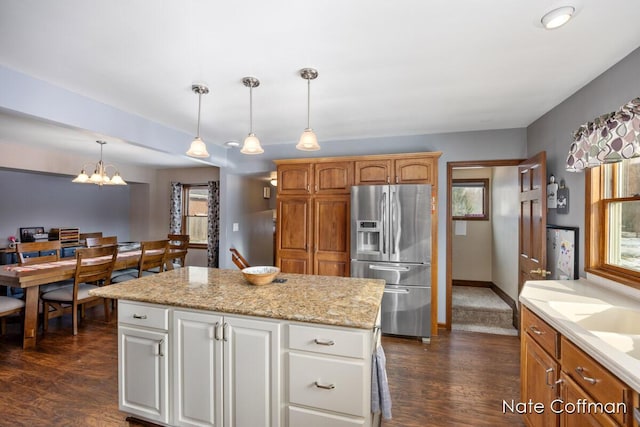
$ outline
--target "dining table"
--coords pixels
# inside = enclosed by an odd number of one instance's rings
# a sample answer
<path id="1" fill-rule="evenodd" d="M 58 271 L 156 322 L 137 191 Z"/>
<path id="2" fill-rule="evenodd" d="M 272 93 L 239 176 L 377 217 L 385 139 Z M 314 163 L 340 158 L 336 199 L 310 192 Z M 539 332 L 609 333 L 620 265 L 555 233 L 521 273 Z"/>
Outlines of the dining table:
<path id="1" fill-rule="evenodd" d="M 23 289 L 25 296 L 23 342 L 23 349 L 32 349 L 36 347 L 38 324 L 39 286 L 66 280 L 74 278 L 77 262 L 75 257 L 48 262 L 27 265 L 13 264 L 0 266 L 0 286 L 4 286 Z M 118 252 L 113 271 L 138 267 L 141 254 L 141 249 L 123 250 Z M 166 270 L 173 270 L 173 265 L 171 261 L 184 251 L 176 250 L 170 250 L 165 265 Z"/>

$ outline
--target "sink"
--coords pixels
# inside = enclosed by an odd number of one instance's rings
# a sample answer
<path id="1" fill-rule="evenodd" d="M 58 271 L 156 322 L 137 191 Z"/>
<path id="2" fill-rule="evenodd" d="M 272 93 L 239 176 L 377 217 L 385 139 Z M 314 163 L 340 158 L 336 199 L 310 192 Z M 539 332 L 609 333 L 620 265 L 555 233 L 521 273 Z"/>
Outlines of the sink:
<path id="1" fill-rule="evenodd" d="M 614 348 L 640 361 L 640 310 L 604 304 L 557 301 L 550 301 L 549 306 L 564 316 Z"/>
<path id="2" fill-rule="evenodd" d="M 587 330 L 594 333 L 599 332 L 629 335 L 640 335 L 640 310 L 603 304 L 584 303 L 557 301 L 549 302 L 550 307 L 557 311 L 570 320 Z"/>

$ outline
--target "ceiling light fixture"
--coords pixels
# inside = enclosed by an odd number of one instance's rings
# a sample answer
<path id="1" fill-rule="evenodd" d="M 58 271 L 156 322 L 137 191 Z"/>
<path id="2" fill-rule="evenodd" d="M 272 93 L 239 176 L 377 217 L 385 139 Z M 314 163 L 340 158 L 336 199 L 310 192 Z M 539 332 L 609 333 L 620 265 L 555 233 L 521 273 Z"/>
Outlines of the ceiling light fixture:
<path id="1" fill-rule="evenodd" d="M 249 87 L 250 93 L 250 127 L 248 136 L 244 140 L 243 146 L 240 151 L 241 153 L 250 155 L 259 154 L 263 153 L 264 151 L 260 144 L 260 142 L 253 132 L 252 127 L 252 88 L 259 86 L 260 83 L 258 79 L 253 77 L 244 77 L 242 80 L 244 86 Z"/>
<path id="2" fill-rule="evenodd" d="M 547 13 L 541 18 L 541 22 L 543 26 L 547 29 L 554 29 L 560 27 L 565 24 L 570 20 L 572 16 L 575 11 L 575 8 L 571 6 L 565 6 L 553 10 Z"/>
<path id="3" fill-rule="evenodd" d="M 199 84 L 192 84 L 192 91 L 198 95 L 198 113 L 197 130 L 197 134 L 194 140 L 192 141 L 189 149 L 186 153 L 188 156 L 196 158 L 206 158 L 210 157 L 205 144 L 200 137 L 199 132 L 200 128 L 201 96 L 210 92 L 207 86 Z"/>
<path id="4" fill-rule="evenodd" d="M 103 161 L 103 146 L 108 143 L 104 141 L 98 140 L 97 143 L 100 144 L 100 159 L 96 164 L 93 174 L 89 177 L 86 173 L 86 164 L 82 169 L 79 175 L 71 181 L 77 183 L 95 184 L 100 186 L 107 185 L 127 185 L 127 183 L 123 180 L 115 166 L 110 164 L 106 166 Z M 107 169 L 112 168 L 116 171 L 111 178 L 107 173 Z"/>
<path id="5" fill-rule="evenodd" d="M 316 151 L 320 149 L 317 138 L 310 126 L 310 81 L 317 78 L 318 74 L 317 70 L 310 68 L 304 68 L 300 70 L 300 76 L 304 79 L 306 79 L 308 84 L 307 127 L 303 132 L 297 145 L 296 146 L 297 149 L 305 151 Z"/>

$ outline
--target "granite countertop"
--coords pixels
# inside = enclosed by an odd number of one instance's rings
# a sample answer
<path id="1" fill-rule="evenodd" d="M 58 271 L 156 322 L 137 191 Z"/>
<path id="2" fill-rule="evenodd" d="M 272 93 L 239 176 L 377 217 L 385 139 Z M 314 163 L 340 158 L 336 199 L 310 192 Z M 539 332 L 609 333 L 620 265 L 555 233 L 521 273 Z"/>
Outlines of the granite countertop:
<path id="1" fill-rule="evenodd" d="M 613 373 L 633 389 L 640 392 L 640 321 L 640 291 L 626 286 L 610 283 L 600 283 L 582 278 L 578 280 L 551 280 L 526 282 L 519 298 L 524 305 Z"/>
<path id="2" fill-rule="evenodd" d="M 259 286 L 250 285 L 239 270 L 231 270 L 200 267 L 184 267 L 173 270 L 92 290 L 90 294 L 102 297 L 135 301 L 227 313 L 366 329 L 373 329 L 380 305 L 384 289 L 384 280 L 279 273 L 277 278 L 288 280 L 284 283 L 275 283 Z"/>

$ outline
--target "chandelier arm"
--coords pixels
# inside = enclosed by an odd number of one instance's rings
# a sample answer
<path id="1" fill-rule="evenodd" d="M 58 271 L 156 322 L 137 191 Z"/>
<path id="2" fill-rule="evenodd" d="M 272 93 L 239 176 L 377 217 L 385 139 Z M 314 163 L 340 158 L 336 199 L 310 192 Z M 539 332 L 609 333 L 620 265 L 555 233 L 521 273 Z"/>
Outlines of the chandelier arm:
<path id="1" fill-rule="evenodd" d="M 199 98 L 198 105 L 198 110 L 197 129 L 197 138 L 199 138 L 200 137 L 199 132 L 200 128 L 200 124 L 201 106 L 201 100 L 202 94 L 200 90 L 198 93 L 198 100 Z"/>
<path id="2" fill-rule="evenodd" d="M 310 80 L 311 79 L 307 78 L 308 88 L 308 106 L 307 123 L 307 127 L 308 129 L 312 128 L 310 126 Z"/>
<path id="3" fill-rule="evenodd" d="M 252 128 L 252 92 L 253 86 L 252 84 L 248 87 L 250 87 L 250 132 L 248 133 L 252 134 L 253 133 Z"/>

